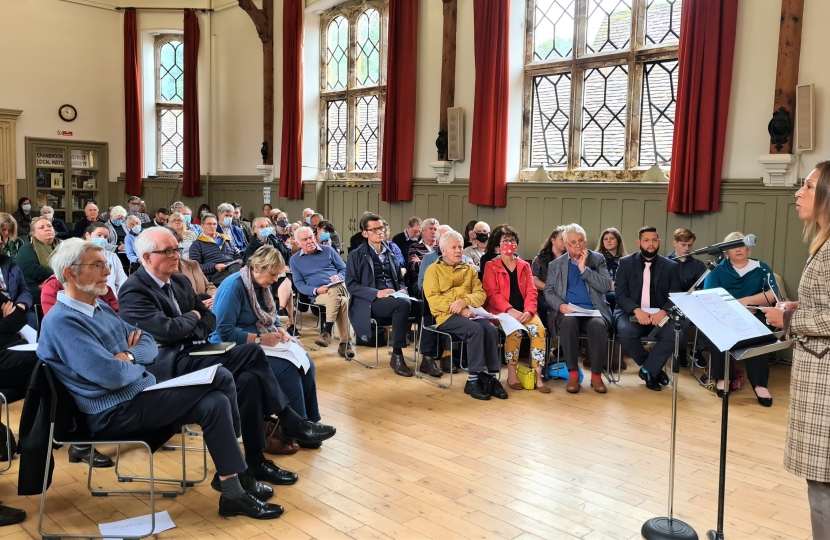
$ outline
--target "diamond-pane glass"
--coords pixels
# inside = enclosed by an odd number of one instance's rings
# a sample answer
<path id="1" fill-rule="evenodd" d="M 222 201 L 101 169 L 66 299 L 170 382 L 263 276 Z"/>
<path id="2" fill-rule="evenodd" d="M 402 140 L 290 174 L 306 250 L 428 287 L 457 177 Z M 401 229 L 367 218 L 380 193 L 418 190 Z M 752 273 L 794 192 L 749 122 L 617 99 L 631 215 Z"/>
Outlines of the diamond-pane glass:
<path id="1" fill-rule="evenodd" d="M 183 54 L 184 46 L 182 42 L 177 40 L 172 40 L 163 44 L 159 51 L 159 69 L 158 74 L 160 82 L 159 87 L 159 101 L 171 103 L 183 103 L 183 73 L 184 65 Z"/>
<path id="2" fill-rule="evenodd" d="M 572 57 L 574 36 L 574 18 L 575 0 L 537 0 L 535 5 L 534 20 L 534 61 L 554 60 L 560 58 Z"/>
<path id="3" fill-rule="evenodd" d="M 649 0 L 647 5 L 646 18 L 646 44 L 668 44 L 677 43 L 679 40 L 682 0 Z"/>
<path id="4" fill-rule="evenodd" d="M 588 0 L 588 13 L 586 39 L 587 50 L 591 53 L 624 49 L 628 47 L 631 33 L 632 15 L 631 0 Z"/>
<path id="5" fill-rule="evenodd" d="M 378 11 L 370 8 L 364 11 L 358 18 L 356 28 L 356 47 L 355 78 L 358 85 L 363 86 L 378 85 L 380 78 L 380 16 Z"/>
<path id="6" fill-rule="evenodd" d="M 333 170 L 342 171 L 346 169 L 346 148 L 347 140 L 346 135 L 348 123 L 348 109 L 346 100 L 327 101 L 327 165 Z"/>
<path id="7" fill-rule="evenodd" d="M 329 23 L 326 32 L 326 49 L 325 53 L 326 73 L 326 85 L 328 90 L 336 90 L 345 89 L 347 85 L 348 75 L 348 57 L 349 27 L 348 22 L 344 16 L 338 16 Z"/>
<path id="8" fill-rule="evenodd" d="M 171 171 L 181 171 L 183 167 L 183 111 L 179 109 L 161 109 L 159 113 L 161 169 Z"/>
<path id="9" fill-rule="evenodd" d="M 570 73 L 536 77 L 533 80 L 533 88 L 531 148 L 531 166 L 536 168 L 540 165 L 553 166 L 566 166 L 568 157 L 568 144 L 570 120 L 571 84 Z"/>
<path id="10" fill-rule="evenodd" d="M 355 169 L 361 171 L 370 171 L 377 170 L 378 158 L 378 135 L 379 131 L 378 110 L 379 99 L 376 95 L 357 97 L 355 104 Z"/>
<path id="11" fill-rule="evenodd" d="M 676 94 L 678 75 L 678 64 L 676 60 L 644 64 L 643 95 L 643 106 L 641 114 L 641 141 L 639 161 L 639 165 L 669 165 L 671 161 L 676 101 Z"/>
<path id="12" fill-rule="evenodd" d="M 584 82 L 581 157 L 582 165 L 588 167 L 623 167 L 625 150 L 626 115 L 628 92 L 628 77 L 627 66 L 622 65 L 585 70 Z"/>

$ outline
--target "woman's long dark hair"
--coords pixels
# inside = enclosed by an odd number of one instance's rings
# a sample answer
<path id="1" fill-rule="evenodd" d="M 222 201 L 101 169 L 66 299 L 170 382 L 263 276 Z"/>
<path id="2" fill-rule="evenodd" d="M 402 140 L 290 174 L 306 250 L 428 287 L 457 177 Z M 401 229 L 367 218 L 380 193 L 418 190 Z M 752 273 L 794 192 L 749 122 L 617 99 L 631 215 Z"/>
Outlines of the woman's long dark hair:
<path id="1" fill-rule="evenodd" d="M 607 257 L 611 256 L 617 259 L 627 255 L 620 232 L 615 227 L 609 227 L 603 231 L 599 238 L 598 245 L 596 251 Z M 613 234 L 617 241 L 617 251 L 616 255 L 612 255 L 604 246 L 604 239 L 607 234 Z"/>
<path id="2" fill-rule="evenodd" d="M 496 255 L 496 250 L 500 245 L 501 239 L 504 233 L 504 228 L 509 226 L 506 224 L 500 224 L 492 230 L 485 249 L 485 254 Z"/>
<path id="3" fill-rule="evenodd" d="M 25 201 L 29 201 L 31 206 L 31 199 L 28 197 L 23 197 L 19 199 L 18 204 L 18 211 L 25 216 L 22 206 Z"/>
<path id="4" fill-rule="evenodd" d="M 549 264 L 555 257 L 552 246 L 552 241 L 558 237 L 564 230 L 564 226 L 559 226 L 553 230 L 549 237 L 542 247 L 538 255 L 540 262 L 543 266 L 546 269 Z"/>

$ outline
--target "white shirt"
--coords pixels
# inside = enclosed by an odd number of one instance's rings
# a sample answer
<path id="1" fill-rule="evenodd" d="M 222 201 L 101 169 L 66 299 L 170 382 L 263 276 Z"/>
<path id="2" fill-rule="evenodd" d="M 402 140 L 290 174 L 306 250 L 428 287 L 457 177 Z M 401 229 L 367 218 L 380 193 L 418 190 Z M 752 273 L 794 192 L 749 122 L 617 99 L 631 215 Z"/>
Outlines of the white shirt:
<path id="1" fill-rule="evenodd" d="M 104 250 L 103 252 L 107 260 L 111 267 L 110 275 L 107 278 L 107 284 L 117 296 L 120 286 L 127 280 L 127 276 L 125 272 L 121 261 L 116 253 Z"/>

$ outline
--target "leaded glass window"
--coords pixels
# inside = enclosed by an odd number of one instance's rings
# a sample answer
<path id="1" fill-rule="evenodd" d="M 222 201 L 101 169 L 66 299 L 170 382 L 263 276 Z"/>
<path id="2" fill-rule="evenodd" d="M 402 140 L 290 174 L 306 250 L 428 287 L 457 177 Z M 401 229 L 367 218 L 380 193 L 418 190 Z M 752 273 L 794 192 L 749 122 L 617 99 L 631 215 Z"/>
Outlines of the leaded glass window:
<path id="1" fill-rule="evenodd" d="M 650 165 L 670 166 L 671 159 L 678 74 L 677 49 L 679 41 L 682 0 L 528 0 L 526 11 L 528 31 L 525 50 L 525 80 L 522 158 L 522 178 L 529 179 L 536 167 L 545 166 L 553 179 L 638 179 Z"/>
<path id="2" fill-rule="evenodd" d="M 163 35 L 156 39 L 156 124 L 157 136 L 156 141 L 157 169 L 161 171 L 183 171 L 183 114 L 184 92 L 184 52 L 183 35 Z"/>
<path id="3" fill-rule="evenodd" d="M 330 168 L 341 176 L 377 177 L 381 162 L 382 121 L 385 102 L 385 63 L 388 10 L 388 0 L 349 0 L 325 12 L 321 17 L 322 46 L 321 113 L 321 169 Z"/>

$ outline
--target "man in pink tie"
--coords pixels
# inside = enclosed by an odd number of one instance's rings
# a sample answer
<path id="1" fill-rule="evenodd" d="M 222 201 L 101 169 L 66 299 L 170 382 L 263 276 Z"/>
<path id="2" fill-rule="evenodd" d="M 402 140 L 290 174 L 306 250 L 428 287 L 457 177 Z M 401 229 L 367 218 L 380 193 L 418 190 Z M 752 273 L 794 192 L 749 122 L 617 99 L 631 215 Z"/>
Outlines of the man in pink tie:
<path id="1" fill-rule="evenodd" d="M 673 305 L 669 298 L 669 293 L 682 291 L 676 263 L 658 254 L 660 241 L 656 228 L 647 226 L 638 231 L 638 252 L 620 259 L 615 284 L 617 302 L 614 316 L 621 345 L 631 356 L 640 368 L 639 375 L 645 382 L 648 389 L 658 391 L 670 381 L 663 369 L 674 349 L 674 324 L 665 324 L 656 336 L 657 343 L 650 352 L 645 351 L 641 338 L 649 334 L 664 318 Z"/>

